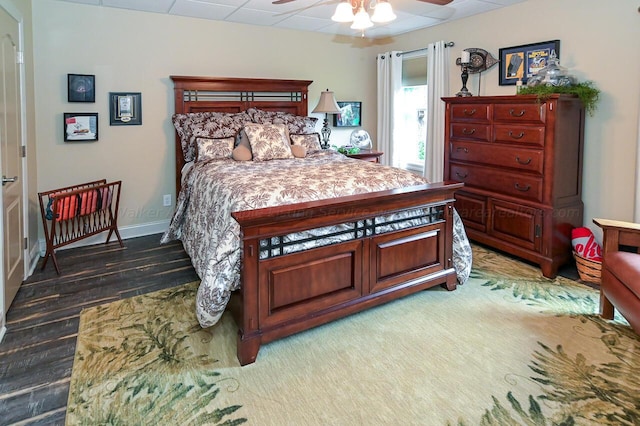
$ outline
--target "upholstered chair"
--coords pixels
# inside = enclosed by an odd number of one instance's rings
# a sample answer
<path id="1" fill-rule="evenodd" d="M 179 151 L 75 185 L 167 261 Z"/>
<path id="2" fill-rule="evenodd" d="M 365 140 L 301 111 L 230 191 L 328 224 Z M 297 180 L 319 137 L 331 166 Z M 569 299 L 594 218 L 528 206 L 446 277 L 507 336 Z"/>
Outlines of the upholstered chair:
<path id="1" fill-rule="evenodd" d="M 640 334 L 640 224 L 603 219 L 592 220 L 603 230 L 603 256 L 600 291 L 600 315 L 606 319 L 613 319 L 614 309 L 618 310 L 627 320 L 636 333 Z"/>

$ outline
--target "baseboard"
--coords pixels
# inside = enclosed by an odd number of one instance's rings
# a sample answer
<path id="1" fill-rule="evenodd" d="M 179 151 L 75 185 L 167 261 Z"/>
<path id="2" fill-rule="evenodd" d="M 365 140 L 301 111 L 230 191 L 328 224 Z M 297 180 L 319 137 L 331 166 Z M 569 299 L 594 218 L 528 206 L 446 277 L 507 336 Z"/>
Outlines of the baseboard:
<path id="1" fill-rule="evenodd" d="M 7 330 L 5 325 L 3 324 L 1 328 L 0 329 L 0 343 L 2 342 Z"/>
<path id="2" fill-rule="evenodd" d="M 122 239 L 134 238 L 143 236 L 164 233 L 168 228 L 170 221 L 168 220 L 161 221 L 137 225 L 133 225 L 121 227 L 118 227 L 119 232 Z M 106 230 L 105 232 L 80 240 L 76 242 L 59 248 L 59 250 L 74 248 L 98 244 L 104 244 L 107 233 Z M 39 255 L 43 257 L 46 252 L 46 242 L 44 238 L 39 239 Z M 117 240 L 112 236 L 111 241 Z"/>

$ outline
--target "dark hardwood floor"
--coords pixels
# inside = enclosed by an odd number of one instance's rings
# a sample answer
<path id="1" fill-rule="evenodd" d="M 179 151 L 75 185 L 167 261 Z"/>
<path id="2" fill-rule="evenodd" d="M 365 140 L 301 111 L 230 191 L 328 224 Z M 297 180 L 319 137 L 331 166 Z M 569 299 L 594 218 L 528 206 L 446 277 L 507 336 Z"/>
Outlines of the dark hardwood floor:
<path id="1" fill-rule="evenodd" d="M 19 424 L 41 425 L 64 424 L 68 392 L 78 329 L 80 311 L 85 308 L 194 281 L 198 278 L 180 242 L 160 245 L 160 234 L 124 240 L 125 248 L 120 248 L 118 242 L 58 251 L 57 256 L 61 272 L 61 276 L 57 276 L 50 260 L 44 271 L 40 270 L 42 259 L 33 275 L 23 283 L 7 314 L 7 332 L 0 346 L 0 425 Z"/>
<path id="2" fill-rule="evenodd" d="M 41 260 L 36 271 L 21 287 L 7 314 L 7 333 L 0 347 L 0 425 L 17 424 L 41 425 L 64 424 L 68 392 L 78 329 L 80 311 L 85 308 L 194 281 L 198 278 L 180 242 L 159 245 L 160 234 L 125 240 L 125 249 L 114 243 L 58 251 L 57 255 L 62 275 L 56 275 L 53 265 L 48 263 L 44 271 L 40 270 Z M 575 265 L 566 265 L 559 273 L 570 278 L 577 278 Z"/>

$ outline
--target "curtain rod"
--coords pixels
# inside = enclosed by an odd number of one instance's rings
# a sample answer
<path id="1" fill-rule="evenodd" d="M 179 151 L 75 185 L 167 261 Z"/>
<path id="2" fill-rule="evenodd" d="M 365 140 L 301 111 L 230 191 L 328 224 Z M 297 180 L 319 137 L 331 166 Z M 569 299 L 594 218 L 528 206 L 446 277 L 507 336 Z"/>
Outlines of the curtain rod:
<path id="1" fill-rule="evenodd" d="M 427 47 L 423 48 L 407 51 L 397 53 L 397 56 L 401 56 L 405 54 L 408 54 L 421 51 L 426 50 L 429 48 Z M 447 47 L 452 47 L 456 44 L 455 43 L 451 41 L 452 42 L 447 42 L 444 44 L 446 48 Z"/>

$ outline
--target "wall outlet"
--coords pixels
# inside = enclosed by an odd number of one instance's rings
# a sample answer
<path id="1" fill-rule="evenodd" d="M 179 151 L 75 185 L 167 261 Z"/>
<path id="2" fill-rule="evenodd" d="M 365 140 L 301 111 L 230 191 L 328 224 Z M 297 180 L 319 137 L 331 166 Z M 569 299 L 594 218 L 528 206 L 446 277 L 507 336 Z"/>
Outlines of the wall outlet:
<path id="1" fill-rule="evenodd" d="M 171 194 L 165 194 L 163 197 L 163 206 L 171 206 L 172 201 L 171 200 Z"/>

